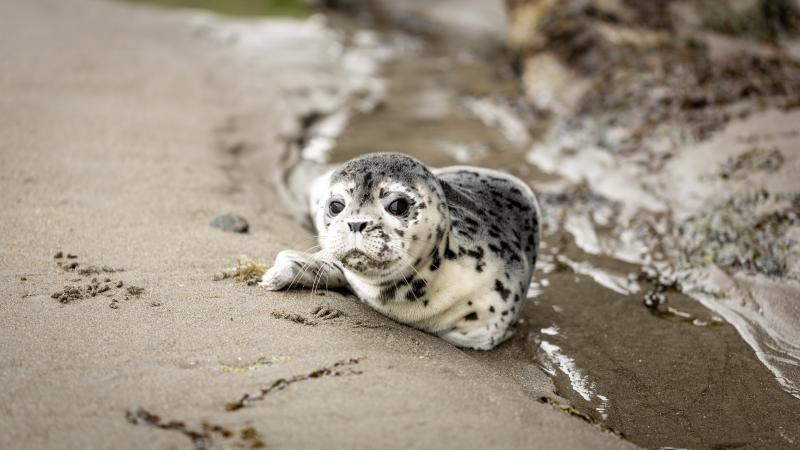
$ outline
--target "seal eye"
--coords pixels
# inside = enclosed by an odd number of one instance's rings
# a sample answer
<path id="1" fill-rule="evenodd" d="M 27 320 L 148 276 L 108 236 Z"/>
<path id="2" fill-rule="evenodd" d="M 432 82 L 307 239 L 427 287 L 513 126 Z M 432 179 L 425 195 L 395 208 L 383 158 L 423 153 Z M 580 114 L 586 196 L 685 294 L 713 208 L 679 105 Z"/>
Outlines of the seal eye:
<path id="1" fill-rule="evenodd" d="M 407 200 L 403 198 L 399 198 L 389 203 L 386 209 L 389 213 L 396 216 L 400 216 L 404 215 L 408 212 L 409 208 L 409 204 Z"/>
<path id="2" fill-rule="evenodd" d="M 329 203 L 328 208 L 331 215 L 337 215 L 343 211 L 345 207 L 344 203 L 340 201 L 336 200 L 334 200 Z"/>

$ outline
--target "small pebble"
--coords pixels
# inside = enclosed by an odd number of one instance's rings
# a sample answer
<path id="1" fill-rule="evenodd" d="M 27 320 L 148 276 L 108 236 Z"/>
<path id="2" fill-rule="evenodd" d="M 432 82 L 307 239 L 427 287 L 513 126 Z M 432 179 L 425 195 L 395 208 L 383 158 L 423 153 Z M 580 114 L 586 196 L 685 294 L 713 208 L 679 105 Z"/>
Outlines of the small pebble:
<path id="1" fill-rule="evenodd" d="M 220 281 L 226 278 L 225 273 L 223 272 L 219 272 L 212 275 L 212 281 Z"/>
<path id="2" fill-rule="evenodd" d="M 59 259 L 63 258 L 63 252 L 59 251 L 54 255 L 54 259 Z"/>
<path id="3" fill-rule="evenodd" d="M 243 217 L 237 214 L 229 213 L 214 217 L 210 222 L 210 226 L 221 229 L 228 232 L 243 233 L 247 233 L 249 229 L 249 224 Z"/>

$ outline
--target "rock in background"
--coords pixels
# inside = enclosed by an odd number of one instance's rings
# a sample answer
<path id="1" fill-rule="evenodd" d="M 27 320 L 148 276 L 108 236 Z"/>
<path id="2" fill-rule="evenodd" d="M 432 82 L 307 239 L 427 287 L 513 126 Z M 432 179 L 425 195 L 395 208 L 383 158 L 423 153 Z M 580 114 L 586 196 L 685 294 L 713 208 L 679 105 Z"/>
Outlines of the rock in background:
<path id="1" fill-rule="evenodd" d="M 557 173 L 571 181 L 572 187 L 539 185 L 553 226 L 563 226 L 575 236 L 577 244 L 593 242 L 587 250 L 650 266 L 667 278 L 678 279 L 686 291 L 733 323 L 786 388 L 797 396 L 800 355 L 800 332 L 794 324 L 800 315 L 794 300 L 800 296 L 800 185 L 794 177 L 800 168 L 800 3 L 794 0 L 700 0 L 645 2 L 630 0 L 506 0 L 509 18 L 508 41 L 528 100 L 550 118 L 545 133 L 528 154 L 528 160 L 547 172 Z"/>

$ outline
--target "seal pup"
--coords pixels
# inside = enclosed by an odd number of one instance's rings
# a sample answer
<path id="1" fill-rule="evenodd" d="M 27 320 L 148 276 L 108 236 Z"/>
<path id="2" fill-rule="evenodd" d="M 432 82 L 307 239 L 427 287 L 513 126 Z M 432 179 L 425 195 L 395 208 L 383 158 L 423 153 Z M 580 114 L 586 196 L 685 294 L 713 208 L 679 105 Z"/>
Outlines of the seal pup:
<path id="1" fill-rule="evenodd" d="M 418 160 L 403 154 L 373 153 L 356 158 L 317 178 L 310 187 L 309 204 L 321 250 L 312 254 L 287 249 L 277 255 L 274 266 L 265 273 L 260 284 L 270 290 L 304 287 L 348 288 L 361 300 L 383 314 L 397 321 L 436 335 L 459 347 L 489 350 L 510 337 L 526 296 L 538 252 L 540 214 L 537 201 L 531 189 L 522 181 L 506 173 L 475 167 L 457 166 L 431 170 Z"/>

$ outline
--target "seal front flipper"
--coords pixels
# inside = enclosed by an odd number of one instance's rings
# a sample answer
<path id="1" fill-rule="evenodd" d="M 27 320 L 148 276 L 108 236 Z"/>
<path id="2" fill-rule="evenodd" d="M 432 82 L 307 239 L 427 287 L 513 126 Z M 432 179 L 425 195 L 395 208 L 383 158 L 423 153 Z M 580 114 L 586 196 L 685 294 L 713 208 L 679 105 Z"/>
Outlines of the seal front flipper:
<path id="1" fill-rule="evenodd" d="M 297 288 L 339 288 L 347 285 L 344 275 L 338 267 L 330 262 L 326 261 L 325 256 L 322 252 L 313 254 L 304 253 L 292 250 L 285 250 L 278 254 L 273 267 L 266 271 L 259 285 L 270 290 L 279 290 Z"/>

